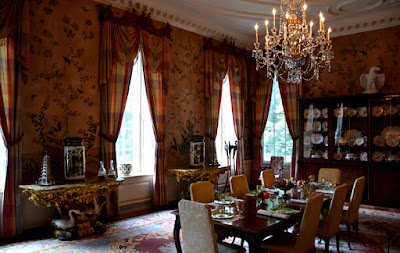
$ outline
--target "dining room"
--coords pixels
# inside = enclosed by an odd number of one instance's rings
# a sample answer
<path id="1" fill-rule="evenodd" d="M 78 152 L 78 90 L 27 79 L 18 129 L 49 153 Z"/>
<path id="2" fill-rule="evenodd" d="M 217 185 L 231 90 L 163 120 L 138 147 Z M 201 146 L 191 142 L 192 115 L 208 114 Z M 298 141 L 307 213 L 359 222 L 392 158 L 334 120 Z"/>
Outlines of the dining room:
<path id="1" fill-rule="evenodd" d="M 0 251 L 33 252 L 59 250 L 86 250 L 140 252 L 140 247 L 149 252 L 217 252 L 219 244 L 236 250 L 250 252 L 301 251 L 334 252 L 399 252 L 400 206 L 400 87 L 397 83 L 400 76 L 400 4 L 396 1 L 337 1 L 167 0 L 89 0 L 77 1 L 4 0 L 4 5 L 0 4 L 0 171 Z M 212 250 L 189 249 L 190 239 L 200 223 L 207 227 Z M 183 219 L 181 208 L 190 214 L 190 208 L 196 208 L 203 220 L 195 222 L 194 214 Z M 193 191 L 198 182 L 208 182 L 201 186 L 198 202 Z M 130 233 L 124 240 L 119 236 Z"/>

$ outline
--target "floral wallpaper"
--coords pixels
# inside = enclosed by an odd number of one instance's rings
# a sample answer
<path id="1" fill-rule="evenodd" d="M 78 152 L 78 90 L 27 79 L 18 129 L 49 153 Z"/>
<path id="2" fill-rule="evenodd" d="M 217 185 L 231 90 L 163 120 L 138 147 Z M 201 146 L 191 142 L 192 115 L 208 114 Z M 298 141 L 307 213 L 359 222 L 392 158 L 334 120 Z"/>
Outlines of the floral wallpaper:
<path id="1" fill-rule="evenodd" d="M 348 95 L 360 94 L 363 90 L 360 85 L 360 75 L 369 72 L 370 68 L 375 66 L 380 67 L 381 71 L 386 77 L 386 83 L 380 91 L 382 93 L 400 92 L 400 85 L 397 84 L 400 77 L 400 26 L 390 28 L 333 38 L 333 46 L 335 57 L 331 64 L 332 68 L 330 74 L 325 68 L 320 77 L 321 80 L 303 83 L 303 98 L 309 98 Z"/>
<path id="2" fill-rule="evenodd" d="M 23 181 L 29 183 L 38 178 L 40 170 L 43 152 L 47 151 L 50 157 L 53 173 L 57 180 L 63 180 L 63 140 L 67 137 L 83 137 L 86 153 L 87 175 L 96 173 L 99 156 L 99 149 L 98 130 L 99 126 L 98 69 L 98 58 L 99 28 L 98 13 L 95 3 L 91 1 L 63 1 L 53 0 L 49 1 L 33 0 L 31 4 L 31 38 L 30 42 L 31 56 L 31 65 L 28 82 L 25 88 L 24 111 L 23 166 Z"/>

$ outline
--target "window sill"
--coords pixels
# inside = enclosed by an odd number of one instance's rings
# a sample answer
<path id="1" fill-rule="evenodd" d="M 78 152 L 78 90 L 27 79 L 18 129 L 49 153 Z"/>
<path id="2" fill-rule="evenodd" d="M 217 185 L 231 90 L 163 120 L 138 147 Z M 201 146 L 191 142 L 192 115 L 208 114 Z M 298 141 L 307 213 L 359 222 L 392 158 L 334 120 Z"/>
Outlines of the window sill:
<path id="1" fill-rule="evenodd" d="M 118 177 L 126 179 L 124 178 L 133 178 L 140 177 L 149 176 L 153 176 L 153 174 L 149 173 L 136 173 L 129 175 L 125 176 L 123 175 L 119 175 Z"/>

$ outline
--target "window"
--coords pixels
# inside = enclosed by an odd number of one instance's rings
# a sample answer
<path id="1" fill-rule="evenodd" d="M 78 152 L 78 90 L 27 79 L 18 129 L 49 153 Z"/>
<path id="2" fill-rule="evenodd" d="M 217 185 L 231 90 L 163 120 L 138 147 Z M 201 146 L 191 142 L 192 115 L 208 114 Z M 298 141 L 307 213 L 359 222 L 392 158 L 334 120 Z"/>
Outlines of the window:
<path id="1" fill-rule="evenodd" d="M 265 130 L 263 136 L 263 162 L 269 162 L 272 156 L 283 156 L 285 163 L 290 163 L 292 155 L 293 143 L 292 139 L 288 130 L 287 123 L 285 118 L 283 105 L 278 83 L 277 79 L 275 77 L 273 84 L 271 100 L 268 118 Z"/>
<path id="2" fill-rule="evenodd" d="M 231 100 L 229 81 L 229 79 L 227 75 L 223 82 L 222 88 L 221 101 L 219 116 L 218 128 L 215 143 L 218 162 L 223 166 L 228 165 L 228 161 L 227 156 L 225 149 L 225 143 L 233 145 L 237 139 L 234 128 Z"/>
<path id="3" fill-rule="evenodd" d="M 128 97 L 123 118 L 120 133 L 116 145 L 116 149 L 117 161 L 119 165 L 124 164 L 132 164 L 132 170 L 131 174 L 154 174 L 155 156 L 155 145 L 156 145 L 151 116 L 145 86 L 142 55 L 140 50 L 133 66 Z"/>

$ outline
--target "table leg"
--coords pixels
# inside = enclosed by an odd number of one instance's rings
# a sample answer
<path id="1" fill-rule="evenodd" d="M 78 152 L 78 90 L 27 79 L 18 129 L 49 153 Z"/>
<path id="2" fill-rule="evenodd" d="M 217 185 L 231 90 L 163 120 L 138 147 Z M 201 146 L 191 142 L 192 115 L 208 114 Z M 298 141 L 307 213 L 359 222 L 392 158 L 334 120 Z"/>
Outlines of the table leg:
<path id="1" fill-rule="evenodd" d="M 182 253 L 182 249 L 181 247 L 179 235 L 181 227 L 180 220 L 180 219 L 179 215 L 176 215 L 176 219 L 175 221 L 173 233 L 174 237 L 175 245 L 178 253 Z"/>

